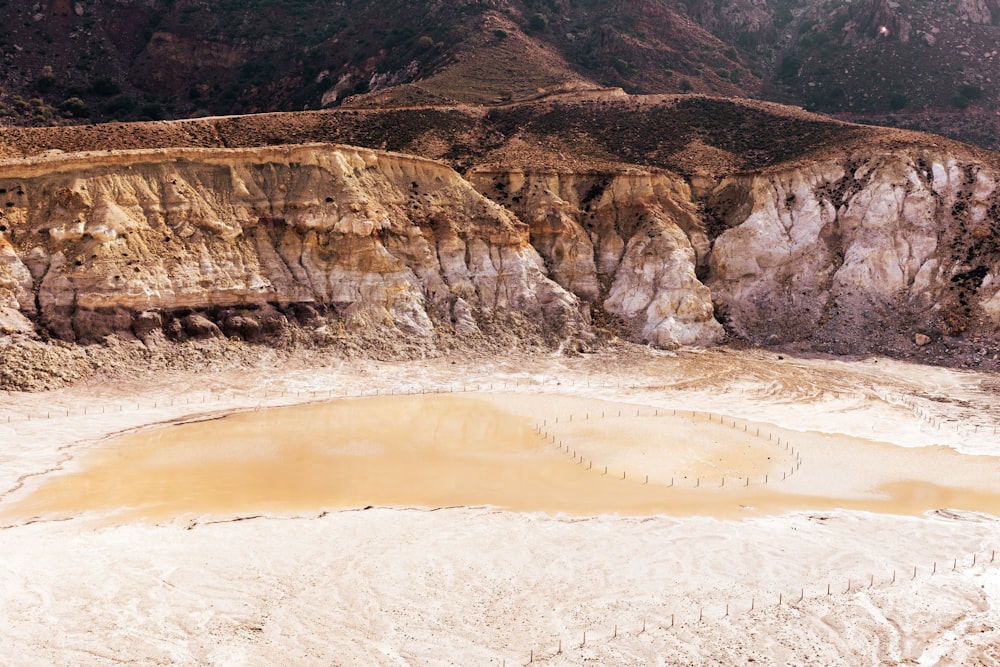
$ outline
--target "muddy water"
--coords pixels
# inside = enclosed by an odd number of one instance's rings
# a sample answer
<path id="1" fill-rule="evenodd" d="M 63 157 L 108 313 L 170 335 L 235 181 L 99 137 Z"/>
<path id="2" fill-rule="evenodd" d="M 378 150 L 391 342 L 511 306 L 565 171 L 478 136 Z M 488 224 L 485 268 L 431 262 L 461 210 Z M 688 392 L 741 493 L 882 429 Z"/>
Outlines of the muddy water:
<path id="1" fill-rule="evenodd" d="M 710 421 L 663 417 L 564 425 L 558 436 L 573 444 L 568 453 L 536 433 L 532 396 L 475 397 L 439 395 L 350 400 L 248 413 L 121 436 L 79 457 L 65 474 L 51 474 L 0 512 L 2 522 L 69 517 L 91 512 L 121 520 L 161 520 L 204 515 L 224 517 L 379 506 L 422 506 L 491 505 L 511 510 L 594 514 L 598 513 L 708 515 L 724 518 L 807 509 L 850 508 L 911 515 L 946 506 L 1000 514 L 1000 496 L 981 480 L 967 488 L 926 479 L 901 480 L 896 469 L 889 478 L 872 480 L 870 494 L 842 493 L 827 479 L 820 494 L 785 493 L 780 483 L 762 486 L 758 479 L 769 473 L 776 479 L 793 461 L 771 444 Z M 940 470 L 928 456 L 958 456 L 950 452 L 899 450 L 905 456 L 924 456 L 924 468 Z M 1000 475 L 996 459 L 961 457 L 976 460 L 989 481 Z M 617 405 L 580 401 L 581 411 Z M 715 477 L 695 489 L 690 482 L 704 475 Z M 853 448 L 887 447 L 853 442 Z M 730 475 L 728 487 L 715 480 Z M 742 486 L 748 475 L 755 484 Z"/>

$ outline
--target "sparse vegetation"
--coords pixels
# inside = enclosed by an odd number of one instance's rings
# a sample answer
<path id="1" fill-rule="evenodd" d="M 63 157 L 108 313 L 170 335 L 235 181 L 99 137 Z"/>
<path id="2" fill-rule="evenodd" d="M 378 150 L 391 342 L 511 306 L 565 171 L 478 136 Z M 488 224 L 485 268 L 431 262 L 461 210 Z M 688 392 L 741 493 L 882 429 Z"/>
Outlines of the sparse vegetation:
<path id="1" fill-rule="evenodd" d="M 60 105 L 60 109 L 71 117 L 78 118 L 88 117 L 90 112 L 85 101 L 78 97 L 71 97 L 64 100 Z"/>
<path id="2" fill-rule="evenodd" d="M 38 92 L 43 94 L 51 92 L 56 87 L 57 79 L 51 67 L 46 66 L 35 82 L 35 87 Z"/>
<path id="3" fill-rule="evenodd" d="M 92 80 L 89 89 L 92 94 L 103 97 L 109 97 L 120 93 L 120 86 L 114 81 L 110 77 L 101 75 Z"/>
<path id="4" fill-rule="evenodd" d="M 798 76 L 799 71 L 802 65 L 801 59 L 797 56 L 793 54 L 789 54 L 783 57 L 778 67 L 776 75 L 779 80 L 787 83 Z"/>
<path id="5" fill-rule="evenodd" d="M 970 101 L 976 101 L 982 98 L 982 89 L 976 85 L 967 83 L 960 86 L 959 89 L 958 94 Z"/>
<path id="6" fill-rule="evenodd" d="M 82 17 L 68 16 L 78 36 L 56 50 L 52 26 L 32 23 L 15 10 L 16 3 L 0 3 L 0 23 L 20 29 L 16 40 L 0 37 L 5 56 L 9 95 L 0 99 L 12 124 L 36 124 L 48 115 L 63 123 L 83 118 L 99 121 L 310 108 L 368 93 L 367 101 L 386 98 L 387 87 L 421 78 L 420 90 L 403 92 L 396 102 L 458 100 L 492 103 L 515 100 L 570 81 L 585 81 L 635 92 L 696 91 L 764 97 L 823 111 L 836 111 L 877 121 L 918 122 L 893 112 L 919 107 L 928 119 L 940 110 L 953 121 L 927 120 L 924 126 L 944 133 L 961 120 L 946 107 L 996 106 L 997 93 L 983 82 L 994 74 L 980 56 L 992 26 L 972 26 L 957 13 L 920 0 L 906 0 L 879 19 L 894 28 L 890 18 L 903 15 L 912 25 L 908 40 L 882 34 L 859 4 L 833 0 L 772 0 L 754 5 L 765 21 L 741 22 L 741 10 L 718 1 L 657 3 L 656 16 L 648 4 L 611 5 L 588 0 L 573 4 L 555 0 L 512 0 L 500 7 L 478 2 L 443 2 L 415 12 L 410 4 L 396 1 L 317 4 L 317 0 L 221 0 L 217 3 L 122 0 L 88 5 Z M 973 133 L 979 142 L 1000 147 L 1000 134 L 986 130 Z M 42 105 L 16 105 L 13 96 L 42 99 Z M 495 55 L 474 55 L 468 45 L 501 50 Z M 457 83 L 459 71 L 477 79 L 464 90 Z M 554 51 L 573 67 L 544 62 Z M 509 22 L 516 21 L 524 35 L 511 40 Z M 719 41 L 707 39 L 692 21 L 715 33 Z M 954 48 L 958 34 L 971 45 L 966 49 Z M 675 8 L 688 14 L 682 21 L 670 19 Z M 81 101 L 86 109 L 65 106 L 72 97 Z M 117 12 L 133 12 L 126 28 Z M 504 45 L 515 42 L 520 46 L 509 54 Z"/>

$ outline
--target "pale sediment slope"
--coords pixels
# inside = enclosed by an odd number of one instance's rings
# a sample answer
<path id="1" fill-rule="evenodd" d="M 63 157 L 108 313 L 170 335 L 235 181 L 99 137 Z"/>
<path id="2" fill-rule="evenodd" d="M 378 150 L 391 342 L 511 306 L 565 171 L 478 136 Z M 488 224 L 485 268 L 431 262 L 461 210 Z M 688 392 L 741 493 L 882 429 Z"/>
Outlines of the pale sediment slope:
<path id="1" fill-rule="evenodd" d="M 708 203 L 729 227 L 714 243 L 708 284 L 729 328 L 756 343 L 808 341 L 814 349 L 845 353 L 876 349 L 905 352 L 930 343 L 965 341 L 975 352 L 974 363 L 989 361 L 1000 324 L 1000 244 L 1000 174 L 988 165 L 956 155 L 928 150 L 913 149 L 857 153 L 841 158 L 727 178 L 714 191 Z"/>
<path id="2" fill-rule="evenodd" d="M 483 326 L 526 338 L 573 335 L 585 322 L 575 298 L 546 277 L 525 226 L 504 209 L 480 195 L 446 166 L 418 158 L 343 147 L 313 145 L 247 150 L 184 149 L 76 156 L 7 164 L 0 180 L 0 191 L 7 200 L 1 230 L 0 296 L 7 330 L 26 331 L 36 326 L 65 341 L 94 342 L 109 334 L 174 339 L 234 336 L 253 341 L 281 332 L 293 319 L 320 340 L 334 340 L 345 331 L 372 336 L 395 331 L 399 347 L 431 346 L 435 328 L 477 336 Z"/>
<path id="3" fill-rule="evenodd" d="M 435 334 L 482 338 L 483 334 L 555 341 L 576 335 L 587 339 L 591 305 L 617 318 L 632 338 L 664 347 L 713 344 L 722 338 L 722 328 L 713 318 L 709 291 L 695 275 L 706 263 L 710 244 L 684 182 L 666 173 L 531 175 L 495 175 L 516 186 L 503 206 L 477 193 L 468 182 L 443 164 L 413 157 L 345 147 L 310 145 L 248 149 L 170 149 L 49 157 L 7 164 L 0 189 L 11 202 L 3 211 L 0 294 L 3 298 L 3 325 L 8 332 L 30 333 L 36 328 L 62 340 L 90 343 L 112 334 L 146 340 L 164 335 L 171 340 L 233 336 L 253 342 L 280 334 L 290 323 L 300 325 L 319 343 L 350 334 L 372 337 L 395 331 L 397 348 L 433 348 Z M 480 173 L 472 180 L 486 190 L 488 174 Z"/>
<path id="4" fill-rule="evenodd" d="M 477 189 L 512 210 L 530 226 L 532 243 L 545 260 L 553 278 L 587 304 L 596 305 L 601 311 L 628 324 L 634 340 L 670 349 L 683 345 L 711 346 L 723 338 L 723 328 L 714 318 L 710 292 L 698 278 L 698 269 L 706 267 L 710 243 L 687 184 L 675 175 L 663 172 L 602 172 L 566 173 L 513 170 L 509 172 L 482 169 L 472 172 L 470 179 Z"/>

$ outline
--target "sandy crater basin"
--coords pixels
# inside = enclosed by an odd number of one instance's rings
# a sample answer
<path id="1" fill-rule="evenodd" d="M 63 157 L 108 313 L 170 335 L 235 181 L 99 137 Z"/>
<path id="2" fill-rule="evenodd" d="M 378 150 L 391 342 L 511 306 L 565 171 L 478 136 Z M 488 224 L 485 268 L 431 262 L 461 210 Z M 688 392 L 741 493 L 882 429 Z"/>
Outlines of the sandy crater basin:
<path id="1" fill-rule="evenodd" d="M 62 472 L 44 476 L 5 508 L 0 518 L 8 523 L 92 515 L 115 522 L 138 520 L 162 521 L 206 516 L 229 517 L 262 513 L 313 512 L 381 506 L 423 507 L 492 506 L 514 511 L 577 515 L 603 514 L 740 517 L 808 509 L 846 508 L 915 516 L 940 507 L 1000 514 L 1000 461 L 994 457 L 965 455 L 940 447 L 905 448 L 847 436 L 785 431 L 769 425 L 712 414 L 566 396 L 488 393 L 477 395 L 433 394 L 354 399 L 238 413 L 211 419 L 129 433 L 104 441 L 75 458 Z"/>

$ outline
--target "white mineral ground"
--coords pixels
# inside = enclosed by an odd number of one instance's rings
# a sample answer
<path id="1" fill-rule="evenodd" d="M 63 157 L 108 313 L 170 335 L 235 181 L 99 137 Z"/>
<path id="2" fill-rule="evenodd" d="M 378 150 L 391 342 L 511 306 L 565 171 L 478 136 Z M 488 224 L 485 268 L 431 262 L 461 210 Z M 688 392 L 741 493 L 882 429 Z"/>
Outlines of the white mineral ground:
<path id="1" fill-rule="evenodd" d="M 0 395 L 0 614 L 0 663 L 24 665 L 159 664 L 310 665 L 667 664 L 1000 664 L 1000 485 L 998 377 L 873 359 L 844 361 L 725 350 L 671 355 L 624 346 L 617 352 L 580 357 L 453 358 L 401 363 L 305 359 L 253 369 L 86 384 L 48 393 Z M 169 431 L 148 428 L 189 421 Z"/>

